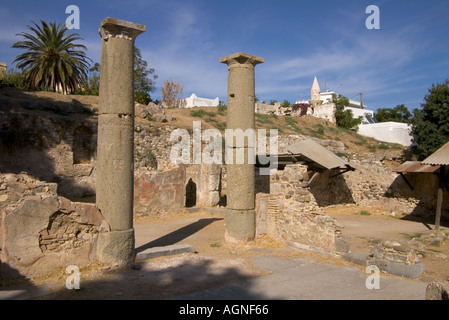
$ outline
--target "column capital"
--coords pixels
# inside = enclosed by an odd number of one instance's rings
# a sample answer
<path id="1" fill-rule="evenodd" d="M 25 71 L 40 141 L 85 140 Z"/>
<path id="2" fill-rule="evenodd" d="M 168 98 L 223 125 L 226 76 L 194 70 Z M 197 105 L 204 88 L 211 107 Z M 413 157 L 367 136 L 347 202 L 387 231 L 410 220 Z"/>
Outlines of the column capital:
<path id="1" fill-rule="evenodd" d="M 139 24 L 117 19 L 108 17 L 101 21 L 101 26 L 99 30 L 99 33 L 103 40 L 107 40 L 108 38 L 115 37 L 122 38 L 134 41 L 138 35 L 146 31 L 146 26 Z"/>
<path id="2" fill-rule="evenodd" d="M 264 58 L 242 52 L 240 52 L 220 58 L 220 62 L 223 63 L 227 64 L 228 66 L 235 65 L 247 65 L 249 64 L 253 66 L 264 62 Z"/>

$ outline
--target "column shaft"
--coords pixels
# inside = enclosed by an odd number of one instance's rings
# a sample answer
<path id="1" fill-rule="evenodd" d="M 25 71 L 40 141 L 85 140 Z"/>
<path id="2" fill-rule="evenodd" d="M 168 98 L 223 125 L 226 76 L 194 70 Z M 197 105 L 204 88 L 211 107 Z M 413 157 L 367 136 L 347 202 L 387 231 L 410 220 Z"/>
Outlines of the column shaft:
<path id="1" fill-rule="evenodd" d="M 231 242 L 240 241 L 250 241 L 254 239 L 255 235 L 255 224 L 254 167 L 255 159 L 249 159 L 246 155 L 254 153 L 254 147 L 247 139 L 240 143 L 232 143 L 226 140 L 226 145 L 227 159 L 236 159 L 237 152 L 242 152 L 244 155 L 243 163 L 237 163 L 233 160 L 232 163 L 226 163 L 227 169 L 227 182 L 228 190 L 227 199 L 226 232 L 225 236 L 227 240 Z M 229 72 L 228 79 L 228 94 L 227 129 L 240 130 L 240 134 L 245 135 L 249 134 L 248 129 L 255 137 L 255 101 L 255 65 L 265 61 L 261 58 L 244 53 L 237 53 L 235 54 L 221 58 L 220 62 L 227 64 Z"/>
<path id="2" fill-rule="evenodd" d="M 97 206 L 109 224 L 110 231 L 99 234 L 97 249 L 98 259 L 105 263 L 110 263 L 122 265 L 129 264 L 134 258 L 133 202 L 134 194 L 134 39 L 141 33 L 145 31 L 145 26 L 111 18 L 106 18 L 102 22 L 99 32 L 102 38 L 102 48 L 100 78 L 100 88 L 98 126 L 96 202 Z"/>

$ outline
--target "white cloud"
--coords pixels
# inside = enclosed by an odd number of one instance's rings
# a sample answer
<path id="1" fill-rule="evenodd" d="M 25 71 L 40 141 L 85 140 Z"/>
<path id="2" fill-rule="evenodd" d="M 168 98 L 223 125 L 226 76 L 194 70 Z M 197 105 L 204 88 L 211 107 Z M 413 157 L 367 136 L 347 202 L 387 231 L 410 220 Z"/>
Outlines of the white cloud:
<path id="1" fill-rule="evenodd" d="M 293 87 L 292 83 L 296 83 L 300 86 L 306 84 L 307 91 L 309 92 L 314 77 L 317 76 L 324 92 L 324 82 L 327 81 L 327 89 L 337 91 L 343 94 L 352 96 L 361 92 L 371 95 L 375 95 L 386 92 L 391 92 L 391 88 L 396 85 L 395 80 L 406 82 L 410 79 L 401 78 L 401 74 L 405 73 L 404 69 L 413 59 L 417 49 L 405 38 L 394 35 L 384 35 L 352 38 L 350 44 L 341 45 L 337 42 L 331 43 L 326 47 L 323 46 L 312 53 L 305 54 L 295 57 L 279 57 L 272 63 L 264 68 L 263 82 L 268 94 L 269 88 L 268 80 L 282 84 L 287 84 L 286 86 L 274 85 L 272 92 L 284 92 Z"/>

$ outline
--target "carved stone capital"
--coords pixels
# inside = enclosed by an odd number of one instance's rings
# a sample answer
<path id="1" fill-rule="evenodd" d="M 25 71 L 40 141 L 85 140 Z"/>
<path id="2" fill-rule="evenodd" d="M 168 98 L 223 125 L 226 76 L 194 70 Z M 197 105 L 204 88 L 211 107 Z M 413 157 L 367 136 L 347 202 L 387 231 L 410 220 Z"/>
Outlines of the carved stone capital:
<path id="1" fill-rule="evenodd" d="M 239 52 L 234 54 L 220 58 L 220 62 L 223 63 L 227 64 L 229 66 L 239 66 L 249 65 L 253 67 L 256 65 L 264 62 L 264 59 L 260 57 L 245 53 L 241 52 Z"/>
<path id="2" fill-rule="evenodd" d="M 122 38 L 134 41 L 138 35 L 146 31 L 146 26 L 139 24 L 107 17 L 101 22 L 101 26 L 99 30 L 99 34 L 104 41 L 112 37 Z"/>

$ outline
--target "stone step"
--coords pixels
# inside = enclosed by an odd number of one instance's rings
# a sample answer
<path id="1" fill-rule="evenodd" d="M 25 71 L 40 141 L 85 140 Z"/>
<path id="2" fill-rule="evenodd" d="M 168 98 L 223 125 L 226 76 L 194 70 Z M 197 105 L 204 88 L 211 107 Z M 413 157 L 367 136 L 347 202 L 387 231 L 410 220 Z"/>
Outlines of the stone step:
<path id="1" fill-rule="evenodd" d="M 191 245 L 187 244 L 175 244 L 166 246 L 149 248 L 137 253 L 136 256 L 136 260 L 144 260 L 151 259 L 163 256 L 167 256 L 179 254 L 184 253 L 194 253 L 196 252 L 195 248 Z"/>

